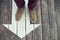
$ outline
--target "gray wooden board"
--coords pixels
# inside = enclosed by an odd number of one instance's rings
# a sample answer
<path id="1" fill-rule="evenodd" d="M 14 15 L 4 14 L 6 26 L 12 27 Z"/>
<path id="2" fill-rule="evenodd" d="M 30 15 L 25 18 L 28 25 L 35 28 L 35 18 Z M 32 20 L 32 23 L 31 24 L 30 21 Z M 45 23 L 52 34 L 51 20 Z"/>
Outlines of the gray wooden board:
<path id="1" fill-rule="evenodd" d="M 56 13 L 54 9 L 55 8 L 54 5 L 54 0 L 48 0 L 47 3 L 48 1 L 47 5 L 48 3 L 48 10 L 49 22 L 49 30 L 50 40 L 58 40 L 57 32 L 57 28 L 56 19 Z"/>
<path id="2" fill-rule="evenodd" d="M 0 24 L 2 24 L 2 19 L 1 21 L 2 17 L 1 14 L 2 16 L 2 0 L 0 0 Z"/>
<path id="3" fill-rule="evenodd" d="M 57 17 L 56 15 L 57 19 L 56 17 L 57 21 L 57 28 L 58 36 L 58 40 L 60 40 L 60 0 L 55 0 L 55 10 Z"/>
<path id="4" fill-rule="evenodd" d="M 12 0 L 0 0 L 0 21 L 1 19 L 0 23 L 3 24 L 10 24 L 11 23 L 11 19 L 12 9 Z"/>
<path id="5" fill-rule="evenodd" d="M 42 40 L 50 40 L 49 37 L 49 24 L 48 15 L 47 4 L 47 0 L 41 0 L 41 13 L 42 11 L 41 15 L 42 19 L 41 17 L 42 25 Z"/>

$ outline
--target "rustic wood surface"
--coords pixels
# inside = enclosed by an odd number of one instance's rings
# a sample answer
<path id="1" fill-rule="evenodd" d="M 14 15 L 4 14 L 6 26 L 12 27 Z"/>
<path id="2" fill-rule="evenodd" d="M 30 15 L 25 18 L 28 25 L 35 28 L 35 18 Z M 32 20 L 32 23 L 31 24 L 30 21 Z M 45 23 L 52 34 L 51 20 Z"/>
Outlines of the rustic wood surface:
<path id="1" fill-rule="evenodd" d="M 60 40 L 60 0 L 56 1 L 58 0 L 55 0 L 55 6 L 56 16 L 57 22 L 56 20 L 57 24 L 57 28 L 58 36 L 58 40 Z"/>
<path id="2" fill-rule="evenodd" d="M 56 17 L 56 13 L 54 7 L 55 9 L 54 4 L 54 0 L 48 0 L 48 4 L 47 2 L 48 6 L 48 10 L 49 22 L 49 33 L 51 38 L 49 39 L 52 40 L 58 40 L 57 32 L 57 28 Z"/>
<path id="3" fill-rule="evenodd" d="M 49 37 L 49 22 L 48 15 L 47 4 L 47 0 L 41 0 L 41 13 L 42 11 L 41 15 L 42 19 L 41 17 L 42 21 L 42 40 L 50 40 Z"/>
<path id="4" fill-rule="evenodd" d="M 10 24 L 11 23 L 12 11 L 12 1 L 10 0 L 0 0 L 0 21 L 1 19 L 0 23 L 3 24 Z"/>
<path id="5" fill-rule="evenodd" d="M 13 33 L 10 30 L 4 27 L 3 25 L 0 25 L 0 40 L 60 40 L 60 5 L 59 5 L 60 0 L 57 1 L 56 0 L 39 0 L 39 3 L 40 5 L 39 5 L 40 7 L 39 8 L 40 8 L 40 16 L 38 18 L 41 18 L 41 20 L 39 20 L 39 23 L 41 22 L 42 24 L 41 26 L 37 27 L 36 29 L 29 33 L 28 35 L 23 38 L 22 39 L 17 36 L 18 36 Z M 6 7 L 2 5 L 3 3 L 2 2 L 4 2 L 4 5 L 5 5 L 5 0 L 3 1 L 0 0 L 0 4 L 1 6 L 0 6 L 0 9 L 2 9 L 2 10 L 0 10 L 1 13 L 0 13 L 0 18 L 1 20 L 0 20 L 0 24 L 5 23 L 5 24 L 10 24 L 11 23 L 11 13 L 12 11 L 11 10 L 12 7 L 11 7 L 12 6 L 11 3 L 13 2 L 10 0 L 10 2 L 8 2 L 8 4 L 7 4 L 8 6 Z M 4 10 L 6 10 L 6 9 L 9 11 L 5 14 L 6 11 L 4 11 Z M 9 6 L 8 4 L 10 4 Z M 34 27 L 35 27 L 35 24 Z M 5 9 L 5 8 L 7 8 Z M 3 12 L 2 11 L 3 10 Z M 10 13 L 8 14 L 8 13 Z M 9 15 L 7 16 L 7 15 Z M 7 1 L 8 1 L 8 0 Z M 1 4 L 2 3 L 2 4 Z M 3 6 L 3 7 L 2 7 Z M 3 9 L 2 8 L 3 8 Z M 39 14 L 38 14 L 39 15 Z M 4 16 L 3 16 L 4 15 Z M 7 21 L 6 21 L 7 20 Z"/>

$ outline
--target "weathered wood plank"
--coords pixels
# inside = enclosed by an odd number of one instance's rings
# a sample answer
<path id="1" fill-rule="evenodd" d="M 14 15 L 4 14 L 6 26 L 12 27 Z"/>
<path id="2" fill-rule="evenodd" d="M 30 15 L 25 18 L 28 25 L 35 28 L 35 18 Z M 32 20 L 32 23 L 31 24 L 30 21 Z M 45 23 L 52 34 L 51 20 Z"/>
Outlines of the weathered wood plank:
<path id="1" fill-rule="evenodd" d="M 48 0 L 47 3 L 48 1 L 47 5 L 48 3 L 48 10 L 49 22 L 49 30 L 50 40 L 58 40 L 57 32 L 57 28 L 56 19 L 56 13 L 54 9 L 55 8 L 54 5 L 54 0 Z"/>
<path id="2" fill-rule="evenodd" d="M 41 9 L 42 15 L 41 13 L 42 21 L 42 40 L 50 40 L 49 37 L 49 24 L 48 15 L 47 4 L 47 0 L 41 0 Z"/>
<path id="3" fill-rule="evenodd" d="M 12 9 L 12 0 L 2 0 L 2 2 L 0 2 L 1 6 L 0 4 L 1 10 L 0 8 L 1 12 L 1 24 L 4 24 L 2 23 L 6 24 L 10 24 L 11 23 L 11 19 Z"/>
<path id="4" fill-rule="evenodd" d="M 0 24 L 2 24 L 2 0 L 0 0 Z"/>
<path id="5" fill-rule="evenodd" d="M 56 15 L 57 23 L 57 30 L 58 36 L 58 40 L 60 40 L 60 0 L 54 0 L 55 2 L 55 9 L 56 13 L 57 17 Z"/>

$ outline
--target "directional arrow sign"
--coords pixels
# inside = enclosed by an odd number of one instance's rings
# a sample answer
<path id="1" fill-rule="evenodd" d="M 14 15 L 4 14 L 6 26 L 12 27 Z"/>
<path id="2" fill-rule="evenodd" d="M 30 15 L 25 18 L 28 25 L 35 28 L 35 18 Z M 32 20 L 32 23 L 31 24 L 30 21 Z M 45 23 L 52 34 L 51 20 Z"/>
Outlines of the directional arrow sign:
<path id="1" fill-rule="evenodd" d="M 22 38 L 32 31 L 40 25 L 41 24 L 30 24 L 29 13 L 27 8 L 25 9 L 21 19 L 19 19 L 21 20 L 17 22 L 15 19 L 15 15 L 17 10 L 17 7 L 14 1 L 13 0 L 12 11 L 12 24 L 3 24 L 6 28 L 10 28 L 8 29 L 10 30 L 14 33 L 21 38 Z"/>

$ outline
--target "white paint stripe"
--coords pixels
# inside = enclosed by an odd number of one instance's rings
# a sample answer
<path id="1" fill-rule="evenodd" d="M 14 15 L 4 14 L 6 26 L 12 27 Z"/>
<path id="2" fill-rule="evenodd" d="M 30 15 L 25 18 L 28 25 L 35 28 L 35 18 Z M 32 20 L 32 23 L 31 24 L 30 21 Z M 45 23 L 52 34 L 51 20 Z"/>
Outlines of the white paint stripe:
<path id="1" fill-rule="evenodd" d="M 21 19 L 20 20 L 19 22 L 18 20 L 18 36 L 20 37 L 24 37 L 25 33 L 25 9 Z"/>

